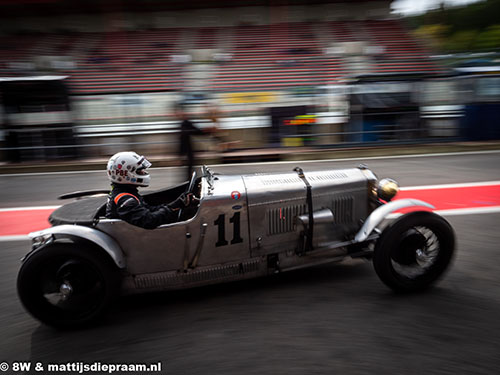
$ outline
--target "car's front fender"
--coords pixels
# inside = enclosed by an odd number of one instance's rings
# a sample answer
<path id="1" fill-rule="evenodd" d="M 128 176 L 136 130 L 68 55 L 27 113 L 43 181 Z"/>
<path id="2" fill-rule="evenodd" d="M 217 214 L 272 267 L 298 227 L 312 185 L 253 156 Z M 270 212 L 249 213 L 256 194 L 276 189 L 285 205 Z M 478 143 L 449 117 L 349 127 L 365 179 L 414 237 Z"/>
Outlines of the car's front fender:
<path id="1" fill-rule="evenodd" d="M 121 249 L 114 239 L 105 233 L 89 227 L 76 225 L 59 225 L 41 231 L 29 233 L 29 235 L 32 239 L 49 235 L 53 235 L 56 239 L 61 238 L 79 239 L 93 243 L 104 250 L 112 259 L 115 264 L 121 269 L 125 268 L 126 264 L 124 255 Z M 32 253 L 28 254 L 28 256 L 39 250 L 35 249 Z M 42 250 L 43 246 L 39 249 Z"/>
<path id="2" fill-rule="evenodd" d="M 430 204 L 420 200 L 414 199 L 402 199 L 400 200 L 393 201 L 383 205 L 374 210 L 366 220 L 364 224 L 355 237 L 354 241 L 358 243 L 366 240 L 374 229 L 386 218 L 388 214 L 395 211 L 406 207 L 419 206 L 427 207 L 432 209 L 436 208 Z"/>

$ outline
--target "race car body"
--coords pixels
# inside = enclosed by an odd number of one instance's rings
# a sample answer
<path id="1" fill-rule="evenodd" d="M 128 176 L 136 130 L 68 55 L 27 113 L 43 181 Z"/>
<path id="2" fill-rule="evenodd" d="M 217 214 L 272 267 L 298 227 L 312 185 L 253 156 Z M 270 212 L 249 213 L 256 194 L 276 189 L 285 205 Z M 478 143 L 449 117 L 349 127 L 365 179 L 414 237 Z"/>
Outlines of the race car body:
<path id="1" fill-rule="evenodd" d="M 19 294 L 24 305 L 38 319 L 55 326 L 74 326 L 92 321 L 102 314 L 114 295 L 185 288 L 266 275 L 353 257 L 373 258 L 376 271 L 384 283 L 398 292 L 420 290 L 432 284 L 446 269 L 454 250 L 454 237 L 452 229 L 444 219 L 430 212 L 418 211 L 406 215 L 387 225 L 387 214 L 404 207 L 433 207 L 424 202 L 409 199 L 390 202 L 397 192 L 397 184 L 391 180 L 378 180 L 368 168 L 362 167 L 338 170 L 304 171 L 298 167 L 287 173 L 263 173 L 240 175 L 219 175 L 204 167 L 199 177 L 194 175 L 191 182 L 143 196 L 149 204 L 167 203 L 187 189 L 199 198 L 199 205 L 185 210 L 178 221 L 151 230 L 137 227 L 118 219 L 104 218 L 105 195 L 85 197 L 63 206 L 51 215 L 52 228 L 33 234 L 33 249 L 24 259 L 18 279 Z M 77 301 L 78 309 L 70 303 Z"/>

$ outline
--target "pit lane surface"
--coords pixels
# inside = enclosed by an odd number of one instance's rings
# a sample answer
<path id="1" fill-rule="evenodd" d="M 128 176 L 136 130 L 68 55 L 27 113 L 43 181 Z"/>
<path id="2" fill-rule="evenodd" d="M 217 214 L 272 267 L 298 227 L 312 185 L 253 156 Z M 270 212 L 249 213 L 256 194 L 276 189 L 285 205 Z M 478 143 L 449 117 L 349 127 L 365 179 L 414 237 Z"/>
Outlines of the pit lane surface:
<path id="1" fill-rule="evenodd" d="M 370 262 L 352 261 L 283 274 L 268 278 L 215 286 L 188 291 L 122 298 L 106 321 L 98 327 L 76 332 L 58 332 L 40 325 L 24 312 L 16 296 L 15 280 L 20 258 L 30 246 L 28 241 L 0 242 L 0 291 L 3 303 L 0 307 L 0 361 L 28 360 L 45 363 L 65 363 L 69 361 L 162 363 L 164 373 L 196 374 L 272 373 L 281 374 L 327 373 L 403 373 L 416 374 L 497 373 L 500 363 L 500 261 L 498 248 L 500 213 L 448 217 L 456 232 L 458 243 L 457 256 L 451 270 L 434 289 L 422 294 L 407 296 L 394 295 L 377 279 Z M 380 176 L 394 177 L 403 186 L 446 184 L 500 180 L 499 153 L 367 160 L 367 164 Z M 104 173 L 32 175 L 1 178 L 1 208 L 61 204 L 53 197 L 66 192 L 76 190 L 106 188 Z M 337 168 L 357 165 L 360 161 L 284 164 L 260 166 L 233 166 L 218 168 L 239 173 L 245 172 L 289 170 L 298 164 L 305 168 Z M 181 171 L 174 169 L 153 170 L 153 189 L 160 188 L 169 181 L 180 180 Z"/>

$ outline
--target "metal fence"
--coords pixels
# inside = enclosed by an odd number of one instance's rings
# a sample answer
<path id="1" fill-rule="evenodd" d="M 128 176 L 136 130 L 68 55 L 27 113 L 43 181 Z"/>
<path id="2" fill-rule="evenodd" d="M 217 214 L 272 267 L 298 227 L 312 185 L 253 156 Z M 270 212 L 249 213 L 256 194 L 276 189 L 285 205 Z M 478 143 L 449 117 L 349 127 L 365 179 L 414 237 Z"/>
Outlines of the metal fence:
<path id="1" fill-rule="evenodd" d="M 359 121 L 355 116 L 340 112 L 326 112 L 312 113 L 313 123 L 294 126 L 286 125 L 272 126 L 272 119 L 264 109 L 261 115 L 224 117 L 217 120 L 217 130 L 213 131 L 214 124 L 210 120 L 203 118 L 194 118 L 193 122 L 201 128 L 207 130 L 207 137 L 197 137 L 195 140 L 197 149 L 217 151 L 217 143 L 222 142 L 228 145 L 224 151 L 234 149 L 243 150 L 284 147 L 333 148 L 352 146 L 362 147 L 366 146 L 429 142 L 438 141 L 442 142 L 460 140 L 459 121 L 460 113 L 447 114 L 439 113 L 434 116 L 417 116 L 412 123 L 403 123 L 378 121 L 376 126 L 367 126 L 367 121 Z M 18 131 L 17 137 L 22 132 L 22 143 L 12 147 L 7 144 L 6 137 L 0 150 L 3 161 L 55 160 L 60 159 L 108 156 L 123 149 L 133 149 L 149 155 L 176 154 L 178 146 L 179 130 L 177 120 L 164 121 L 127 122 L 50 127 L 46 126 Z M 405 112 L 384 113 L 382 117 L 392 116 L 404 118 Z"/>

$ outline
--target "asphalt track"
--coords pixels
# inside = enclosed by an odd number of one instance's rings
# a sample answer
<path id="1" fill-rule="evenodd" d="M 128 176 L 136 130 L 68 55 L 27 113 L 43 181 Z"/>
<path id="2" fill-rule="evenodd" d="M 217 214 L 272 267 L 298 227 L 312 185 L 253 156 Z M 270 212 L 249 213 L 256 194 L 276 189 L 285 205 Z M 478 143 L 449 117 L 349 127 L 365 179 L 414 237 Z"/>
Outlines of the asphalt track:
<path id="1" fill-rule="evenodd" d="M 456 215 L 446 215 L 456 231 L 458 246 L 454 264 L 441 282 L 430 291 L 415 295 L 394 295 L 379 281 L 369 262 L 351 261 L 287 273 L 268 278 L 202 288 L 187 291 L 122 298 L 107 319 L 99 326 L 76 332 L 59 332 L 41 325 L 24 312 L 16 296 L 15 280 L 20 258 L 30 246 L 26 240 L 0 242 L 0 291 L 2 298 L 0 309 L 0 362 L 29 361 L 42 364 L 75 362 L 130 363 L 162 363 L 162 373 L 169 374 L 342 374 L 497 374 L 500 367 L 500 230 L 500 212 L 473 214 L 469 211 L 456 211 Z M 474 184 L 500 181 L 499 152 L 300 163 L 218 167 L 221 172 L 290 171 L 296 164 L 305 169 L 350 167 L 364 162 L 380 176 L 396 178 L 403 187 L 469 183 Z M 70 191 L 107 187 L 103 173 L 91 173 L 5 176 L 1 180 L 0 209 L 60 205 L 55 196 Z M 478 207 L 498 205 L 499 190 L 494 183 L 479 188 L 488 191 L 462 190 L 458 193 L 469 206 L 474 203 Z M 153 170 L 153 189 L 179 181 L 183 171 L 170 168 Z M 439 189 L 439 203 L 449 198 L 449 190 Z M 454 185 L 445 189 L 459 188 Z"/>

